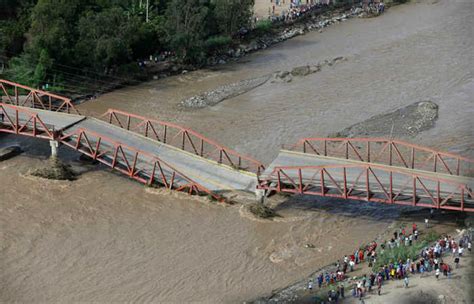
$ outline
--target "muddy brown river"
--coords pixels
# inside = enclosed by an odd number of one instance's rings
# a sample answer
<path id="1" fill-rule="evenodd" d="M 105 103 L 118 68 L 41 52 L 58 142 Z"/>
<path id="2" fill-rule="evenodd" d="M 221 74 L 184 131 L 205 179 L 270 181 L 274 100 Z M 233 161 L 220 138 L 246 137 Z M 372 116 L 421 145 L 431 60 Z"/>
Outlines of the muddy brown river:
<path id="1" fill-rule="evenodd" d="M 48 143 L 1 136 L 0 147 L 18 141 L 28 151 L 25 155 L 0 163 L 0 302 L 175 302 L 234 303 L 251 299 L 291 284 L 376 236 L 387 227 L 397 215 L 397 208 L 380 208 L 375 204 L 322 201 L 317 198 L 286 198 L 279 210 L 282 217 L 271 222 L 251 220 L 239 205 L 223 206 L 199 198 L 147 188 L 107 170 L 90 167 L 74 182 L 47 181 L 27 176 L 27 170 L 41 165 L 48 152 Z M 240 62 L 151 82 L 115 91 L 79 106 L 84 113 L 99 114 L 111 107 L 185 125 L 267 164 L 276 156 L 281 145 L 294 143 L 303 136 L 324 136 L 376 115 L 422 100 L 431 100 L 439 104 L 439 118 L 433 128 L 406 140 L 466 155 L 473 156 L 474 72 L 473 44 L 474 8 L 473 2 L 445 1 L 431 3 L 413 3 L 392 8 L 381 17 L 370 19 L 355 19 L 327 28 L 321 33 L 313 32 L 243 58 Z M 321 72 L 294 79 L 289 83 L 267 83 L 245 94 L 226 100 L 215 106 L 197 110 L 186 110 L 178 106 L 181 100 L 222 85 L 337 57 L 342 56 L 348 59 L 333 66 L 325 66 Z M 65 157 L 73 160 L 78 157 L 62 150 Z M 307 243 L 314 244 L 316 248 L 304 248 Z"/>

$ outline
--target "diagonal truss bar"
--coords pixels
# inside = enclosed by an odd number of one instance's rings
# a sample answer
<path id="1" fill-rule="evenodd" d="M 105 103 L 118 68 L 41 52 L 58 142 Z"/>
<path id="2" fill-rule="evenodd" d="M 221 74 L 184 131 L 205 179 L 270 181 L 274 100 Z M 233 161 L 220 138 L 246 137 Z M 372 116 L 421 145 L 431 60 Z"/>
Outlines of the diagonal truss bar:
<path id="1" fill-rule="evenodd" d="M 69 98 L 45 91 L 40 90 L 6 80 L 0 78 L 0 102 L 2 102 L 14 105 L 35 108 L 52 111 L 69 113 L 80 114 Z"/>
<path id="2" fill-rule="evenodd" d="M 18 107 L 18 106 L 0 103 L 0 132 L 9 133 L 33 137 L 50 139 L 54 139 L 55 133 L 54 126 L 45 124 L 38 115 L 37 113 L 31 112 L 26 109 Z"/>
<path id="3" fill-rule="evenodd" d="M 474 200 L 471 187 L 473 182 L 437 177 L 429 173 L 424 173 L 374 164 L 349 164 L 347 165 L 300 166 L 284 166 L 276 167 L 260 181 L 258 188 L 271 191 L 332 197 L 336 198 L 369 201 L 383 203 L 474 212 Z M 353 188 L 356 183 L 363 183 L 356 192 Z M 352 190 L 347 186 L 352 184 Z"/>
<path id="4" fill-rule="evenodd" d="M 426 171 L 443 173 L 453 175 L 473 176 L 474 172 L 474 159 L 467 158 L 453 153 L 444 152 L 434 149 L 402 141 L 382 138 L 303 138 L 288 150 L 312 154 L 321 155 L 371 163 L 376 163 Z"/>
<path id="5" fill-rule="evenodd" d="M 64 144 L 140 182 L 146 184 L 160 183 L 167 188 L 183 191 L 185 189 L 197 194 L 207 194 L 221 201 L 222 198 L 203 186 L 197 183 L 155 155 L 145 152 L 116 141 L 101 134 L 83 128 L 79 128 L 73 132 L 60 137 L 60 141 Z"/>
<path id="6" fill-rule="evenodd" d="M 219 144 L 216 142 L 205 137 L 201 134 L 190 129 L 172 123 L 149 119 L 145 117 L 114 109 L 110 109 L 101 117 L 108 122 L 120 127 L 140 134 L 147 137 L 175 147 L 193 154 L 202 157 L 227 165 L 240 170 L 250 171 L 259 175 L 265 168 L 263 164 L 251 158 Z"/>

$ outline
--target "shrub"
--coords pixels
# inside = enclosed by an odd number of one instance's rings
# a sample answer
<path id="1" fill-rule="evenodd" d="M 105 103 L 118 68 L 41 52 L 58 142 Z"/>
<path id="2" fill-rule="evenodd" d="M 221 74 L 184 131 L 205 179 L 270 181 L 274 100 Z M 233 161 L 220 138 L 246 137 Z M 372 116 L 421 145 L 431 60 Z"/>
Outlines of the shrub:
<path id="1" fill-rule="evenodd" d="M 219 53 L 219 52 L 227 50 L 227 49 L 232 42 L 232 41 L 231 37 L 227 36 L 212 36 L 205 41 L 205 46 L 208 51 L 208 52 L 213 53 Z"/>
<path id="2" fill-rule="evenodd" d="M 391 262 L 397 262 L 401 259 L 404 263 L 409 257 L 412 261 L 417 258 L 421 251 L 421 250 L 440 238 L 440 235 L 434 232 L 430 232 L 425 235 L 421 236 L 418 241 L 415 241 L 412 246 L 405 246 L 402 244 L 398 247 L 392 249 L 386 248 L 383 253 L 378 254 L 376 262 L 373 267 L 373 270 L 376 271 L 382 266 L 390 263 Z"/>
<path id="3" fill-rule="evenodd" d="M 255 27 L 255 31 L 259 34 L 267 33 L 271 31 L 273 26 L 271 20 L 261 20 L 257 22 Z"/>

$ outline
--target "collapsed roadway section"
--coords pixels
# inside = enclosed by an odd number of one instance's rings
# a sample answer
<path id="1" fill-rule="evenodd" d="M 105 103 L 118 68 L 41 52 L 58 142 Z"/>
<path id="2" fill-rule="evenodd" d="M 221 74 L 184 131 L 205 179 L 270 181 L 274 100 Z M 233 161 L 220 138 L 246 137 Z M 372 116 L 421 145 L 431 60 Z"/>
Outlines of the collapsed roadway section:
<path id="1" fill-rule="evenodd" d="M 60 144 L 65 145 L 142 183 L 150 185 L 156 184 L 171 189 L 210 196 L 223 201 L 223 193 L 234 191 L 255 192 L 259 200 L 274 192 L 310 195 L 443 209 L 474 212 L 474 178 L 474 160 L 460 156 L 400 141 L 374 138 L 305 138 L 286 150 L 282 150 L 276 159 L 266 169 L 260 162 L 221 145 L 192 130 L 172 123 L 155 120 L 111 108 L 100 119 L 81 115 L 68 98 L 0 79 L 0 132 L 46 139 L 50 141 L 52 155 L 56 155 Z"/>

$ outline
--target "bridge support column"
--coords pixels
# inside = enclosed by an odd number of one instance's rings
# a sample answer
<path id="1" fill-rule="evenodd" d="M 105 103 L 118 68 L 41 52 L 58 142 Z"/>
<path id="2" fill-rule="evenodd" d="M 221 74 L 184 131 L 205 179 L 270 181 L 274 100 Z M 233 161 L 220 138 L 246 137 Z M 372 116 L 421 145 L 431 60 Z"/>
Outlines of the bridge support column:
<path id="1" fill-rule="evenodd" d="M 57 157 L 59 145 L 59 142 L 56 140 L 50 140 L 51 154 L 52 157 Z"/>
<path id="2" fill-rule="evenodd" d="M 257 202 L 262 204 L 264 203 L 266 194 L 264 189 L 258 189 L 258 187 L 255 191 L 256 197 Z"/>

